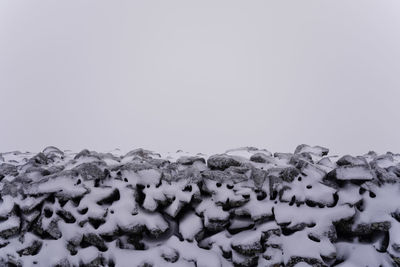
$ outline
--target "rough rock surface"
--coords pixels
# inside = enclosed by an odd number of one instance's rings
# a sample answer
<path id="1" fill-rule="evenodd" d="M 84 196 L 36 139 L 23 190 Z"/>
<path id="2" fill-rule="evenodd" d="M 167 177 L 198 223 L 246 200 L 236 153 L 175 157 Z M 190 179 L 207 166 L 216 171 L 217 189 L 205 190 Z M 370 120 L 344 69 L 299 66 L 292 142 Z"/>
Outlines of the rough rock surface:
<path id="1" fill-rule="evenodd" d="M 140 148 L 123 154 L 118 151 L 103 153 L 86 150 L 76 153 L 49 146 L 39 153 L 0 152 L 0 266 L 208 266 L 372 266 L 400 266 L 400 155 L 389 152 L 383 155 L 372 152 L 359 156 L 328 156 L 329 149 L 319 146 L 300 145 L 291 153 L 272 153 L 264 149 L 249 147 L 229 150 L 224 153 L 208 156 L 201 154 L 194 155 L 180 151 L 163 155 Z"/>

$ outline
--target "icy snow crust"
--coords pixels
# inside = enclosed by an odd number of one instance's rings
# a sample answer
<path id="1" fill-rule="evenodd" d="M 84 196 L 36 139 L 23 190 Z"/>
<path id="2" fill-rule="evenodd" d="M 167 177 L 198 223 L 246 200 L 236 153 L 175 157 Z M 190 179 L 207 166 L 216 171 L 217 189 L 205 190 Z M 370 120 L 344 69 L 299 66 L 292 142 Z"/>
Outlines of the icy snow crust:
<path id="1" fill-rule="evenodd" d="M 362 156 L 328 156 L 328 149 L 318 146 L 299 145 L 293 153 L 272 153 L 266 150 L 249 147 L 229 150 L 222 154 L 207 156 L 200 154 L 195 155 L 179 152 L 163 155 L 138 148 L 124 155 L 83 150 L 77 154 L 51 147 L 38 154 L 14 152 L 0 153 L 0 266 L 196 266 L 200 267 L 239 266 L 328 266 L 357 267 L 400 266 L 400 155 L 391 153 L 381 155 L 371 152 Z"/>

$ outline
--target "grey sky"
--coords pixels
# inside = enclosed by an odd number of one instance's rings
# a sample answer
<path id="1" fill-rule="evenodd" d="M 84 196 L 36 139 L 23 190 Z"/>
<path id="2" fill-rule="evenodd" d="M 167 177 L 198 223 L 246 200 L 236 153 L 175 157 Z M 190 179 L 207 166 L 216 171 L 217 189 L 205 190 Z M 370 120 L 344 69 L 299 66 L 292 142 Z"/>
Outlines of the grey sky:
<path id="1" fill-rule="evenodd" d="M 48 145 L 55 145 L 63 149 L 79 150 L 85 148 L 105 151 L 118 147 L 125 149 L 140 147 L 163 151 L 219 152 L 237 146 L 252 145 L 276 151 L 293 151 L 297 144 L 304 143 L 324 145 L 339 153 L 363 153 L 371 149 L 383 152 L 390 150 L 400 152 L 400 0 L 278 1 L 173 1 L 35 0 L 1 0 L 0 8 L 0 151 L 19 150 L 39 151 Z"/>

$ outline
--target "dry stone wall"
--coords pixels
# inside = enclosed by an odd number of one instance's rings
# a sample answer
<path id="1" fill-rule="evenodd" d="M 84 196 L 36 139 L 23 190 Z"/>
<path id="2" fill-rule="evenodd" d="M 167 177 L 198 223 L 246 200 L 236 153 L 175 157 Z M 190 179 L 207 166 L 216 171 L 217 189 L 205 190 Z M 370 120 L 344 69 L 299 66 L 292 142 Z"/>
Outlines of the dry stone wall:
<path id="1" fill-rule="evenodd" d="M 142 149 L 136 149 L 124 155 L 117 153 L 101 153 L 85 150 L 75 153 L 48 146 L 39 154 L 15 152 L 0 153 L 0 266 L 196 266 L 200 267 L 225 266 L 400 266 L 400 154 L 388 153 L 381 155 L 371 152 L 361 156 L 329 156 L 327 147 L 300 145 L 291 153 L 272 153 L 267 150 L 250 147 L 230 150 L 218 155 L 189 154 L 180 151 L 163 155 Z"/>

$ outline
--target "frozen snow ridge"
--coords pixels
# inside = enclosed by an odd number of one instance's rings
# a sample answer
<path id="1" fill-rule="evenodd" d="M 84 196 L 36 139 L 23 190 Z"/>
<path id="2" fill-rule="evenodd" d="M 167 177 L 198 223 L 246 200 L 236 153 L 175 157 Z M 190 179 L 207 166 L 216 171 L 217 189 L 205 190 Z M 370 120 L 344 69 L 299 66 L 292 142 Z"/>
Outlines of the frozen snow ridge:
<path id="1" fill-rule="evenodd" d="M 400 266 L 400 154 L 388 153 L 380 156 L 373 152 L 360 156 L 328 156 L 328 149 L 318 146 L 299 145 L 293 153 L 271 153 L 267 150 L 250 147 L 235 149 L 209 157 L 202 154 L 193 155 L 179 151 L 172 154 L 162 155 L 138 148 L 124 155 L 83 150 L 78 154 L 49 147 L 37 154 L 16 152 L 0 153 L 0 266 L 123 266 L 196 266 L 200 267 L 239 266 L 324 266 L 357 267 Z"/>

